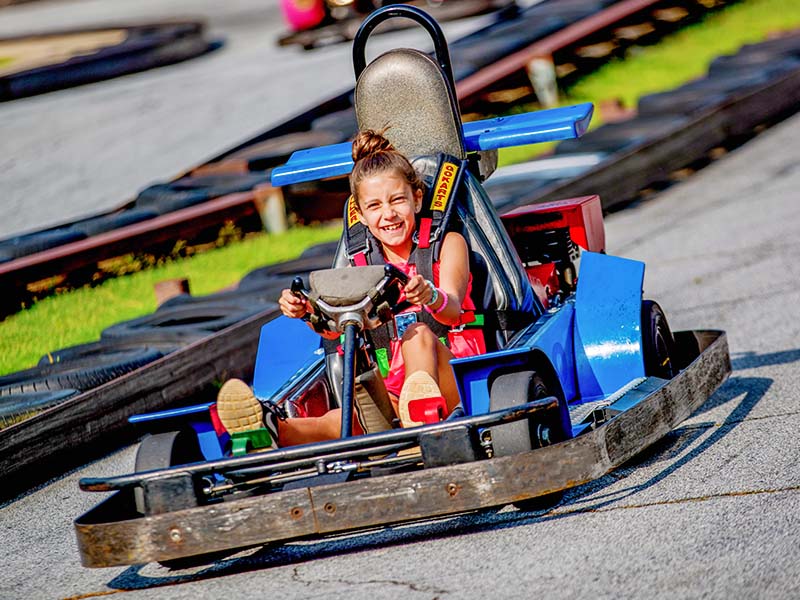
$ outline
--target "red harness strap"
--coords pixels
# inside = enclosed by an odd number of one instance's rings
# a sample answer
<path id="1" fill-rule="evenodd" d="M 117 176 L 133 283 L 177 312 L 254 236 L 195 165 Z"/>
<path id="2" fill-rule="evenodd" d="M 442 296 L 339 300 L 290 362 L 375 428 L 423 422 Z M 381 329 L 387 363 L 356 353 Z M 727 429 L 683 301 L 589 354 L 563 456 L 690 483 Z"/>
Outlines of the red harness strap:
<path id="1" fill-rule="evenodd" d="M 420 219 L 420 222 L 418 232 L 418 248 L 426 248 L 430 247 L 430 238 L 432 223 L 433 221 L 430 217 Z"/>

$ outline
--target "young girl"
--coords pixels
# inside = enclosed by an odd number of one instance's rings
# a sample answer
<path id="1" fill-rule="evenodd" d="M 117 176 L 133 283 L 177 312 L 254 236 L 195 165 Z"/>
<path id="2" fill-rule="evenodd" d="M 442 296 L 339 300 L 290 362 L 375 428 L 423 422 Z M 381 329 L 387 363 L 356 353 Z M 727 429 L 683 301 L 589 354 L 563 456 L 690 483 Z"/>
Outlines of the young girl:
<path id="1" fill-rule="evenodd" d="M 353 142 L 353 157 L 355 164 L 350 176 L 350 187 L 361 221 L 379 244 L 384 259 L 410 275 L 402 297 L 414 305 L 409 311 L 427 310 L 439 323 L 452 326 L 460 322 L 462 312 L 475 310 L 470 297 L 471 281 L 468 247 L 463 237 L 455 232 L 447 233 L 442 243 L 439 261 L 433 264 L 434 282 L 428 281 L 418 274 L 415 265 L 408 263 L 414 247 L 412 236 L 416 230 L 416 216 L 422 208 L 425 186 L 405 156 L 396 151 L 382 133 L 368 130 L 359 133 Z M 407 328 L 401 339 L 392 342 L 392 359 L 385 385 L 403 426 L 416 425 L 409 417 L 408 404 L 411 400 L 443 395 L 450 411 L 459 403 L 455 378 L 448 362 L 455 356 L 471 356 L 485 351 L 479 337 L 451 332 L 449 350 L 426 324 L 417 322 Z M 340 431 L 341 409 L 331 410 L 322 417 L 284 419 L 268 406 L 267 424 L 279 433 L 281 447 L 338 438 Z M 258 427 L 262 408 L 246 384 L 238 380 L 230 380 L 220 390 L 218 405 L 219 416 L 229 432 Z M 281 312 L 290 318 L 301 318 L 311 309 L 307 302 L 284 289 L 279 300 Z"/>

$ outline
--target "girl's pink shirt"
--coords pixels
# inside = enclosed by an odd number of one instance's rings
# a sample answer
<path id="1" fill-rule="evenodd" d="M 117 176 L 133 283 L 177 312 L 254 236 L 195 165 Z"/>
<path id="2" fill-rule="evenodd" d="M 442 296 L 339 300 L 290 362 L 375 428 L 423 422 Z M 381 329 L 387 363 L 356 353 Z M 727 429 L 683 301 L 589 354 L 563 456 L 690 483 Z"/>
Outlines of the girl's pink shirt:
<path id="1" fill-rule="evenodd" d="M 449 333 L 450 351 L 458 358 L 482 354 L 486 352 L 483 332 L 479 329 L 465 329 Z M 399 340 L 391 341 L 391 352 L 392 356 L 389 373 L 384 380 L 387 390 L 395 396 L 399 396 L 405 377 L 404 363 Z M 472 283 L 472 276 L 470 273 L 465 296 L 461 304 L 462 311 L 476 311 L 475 307 L 471 297 Z M 392 263 L 410 277 L 417 274 L 416 265 L 405 263 Z M 440 265 L 438 261 L 433 264 L 434 285 L 438 286 Z M 420 306 L 416 305 L 404 312 L 417 312 L 421 310 Z M 402 294 L 399 300 L 403 300 Z"/>

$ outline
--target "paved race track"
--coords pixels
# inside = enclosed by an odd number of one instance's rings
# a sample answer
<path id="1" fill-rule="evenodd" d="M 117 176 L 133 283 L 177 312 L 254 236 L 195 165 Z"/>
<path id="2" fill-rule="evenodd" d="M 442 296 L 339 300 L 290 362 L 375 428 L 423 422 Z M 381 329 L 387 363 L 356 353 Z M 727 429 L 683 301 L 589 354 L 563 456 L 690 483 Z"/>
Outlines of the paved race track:
<path id="1" fill-rule="evenodd" d="M 686 181 L 652 199 L 609 216 L 606 222 L 608 252 L 647 261 L 645 294 L 663 305 L 673 329 L 720 328 L 728 331 L 734 369 L 731 379 L 680 427 L 635 460 L 602 479 L 569 492 L 561 505 L 547 513 L 526 513 L 511 509 L 386 529 L 372 534 L 253 550 L 202 569 L 173 572 L 156 565 L 98 570 L 81 568 L 70 521 L 101 499 L 99 495 L 78 492 L 78 477 L 120 473 L 132 469 L 132 447 L 67 476 L 0 508 L 0 562 L 4 567 L 0 598 L 80 598 L 119 593 L 131 598 L 248 598 L 267 595 L 282 598 L 416 599 L 453 598 L 800 598 L 800 468 L 798 389 L 800 354 L 799 238 L 800 115 L 764 133 Z"/>

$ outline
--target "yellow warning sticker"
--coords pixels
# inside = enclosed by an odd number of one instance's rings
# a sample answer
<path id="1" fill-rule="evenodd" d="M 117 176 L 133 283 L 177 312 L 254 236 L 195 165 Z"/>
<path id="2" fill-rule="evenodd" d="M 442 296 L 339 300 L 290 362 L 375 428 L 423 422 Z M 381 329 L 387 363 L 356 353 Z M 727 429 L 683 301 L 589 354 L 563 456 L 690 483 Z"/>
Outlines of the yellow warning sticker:
<path id="1" fill-rule="evenodd" d="M 355 201 L 353 196 L 351 195 L 348 200 L 347 223 L 348 228 L 359 222 L 359 216 Z"/>
<path id="2" fill-rule="evenodd" d="M 433 192 L 433 196 L 431 206 L 431 210 L 443 212 L 449 200 L 456 177 L 459 168 L 456 164 L 445 162 L 442 167 Z"/>

